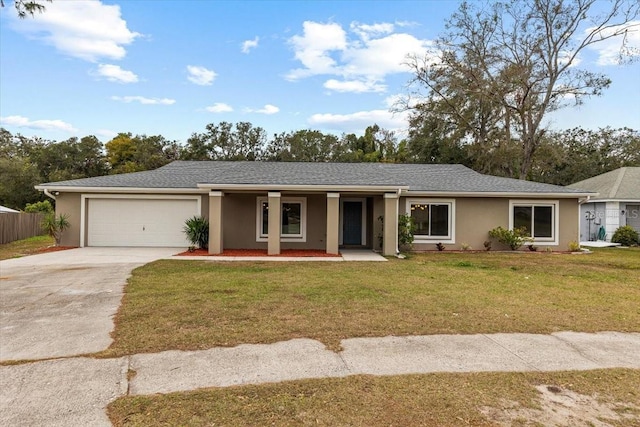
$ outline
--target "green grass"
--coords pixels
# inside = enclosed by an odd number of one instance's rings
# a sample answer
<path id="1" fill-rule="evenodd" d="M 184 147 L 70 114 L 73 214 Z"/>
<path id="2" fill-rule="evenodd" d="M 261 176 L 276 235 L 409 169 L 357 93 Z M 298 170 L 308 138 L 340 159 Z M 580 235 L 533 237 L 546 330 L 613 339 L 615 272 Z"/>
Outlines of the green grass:
<path id="1" fill-rule="evenodd" d="M 248 343 L 268 343 L 300 337 L 318 339 L 333 349 L 339 349 L 339 341 L 345 338 L 395 335 L 460 334 L 508 332 L 548 333 L 565 330 L 590 332 L 607 330 L 640 332 L 640 248 L 600 250 L 588 255 L 529 253 L 434 253 L 415 255 L 406 260 L 393 259 L 385 263 L 232 263 L 162 260 L 136 269 L 128 284 L 116 321 L 113 345 L 101 355 L 107 357 L 172 349 L 191 350 Z"/>
<path id="2" fill-rule="evenodd" d="M 595 417 L 605 417 L 597 410 L 602 405 L 612 409 L 615 420 L 608 417 L 606 425 L 621 426 L 640 425 L 640 370 L 616 369 L 576 372 L 536 373 L 496 373 L 411 375 L 388 377 L 360 376 L 213 389 L 162 395 L 121 397 L 108 406 L 109 417 L 115 426 L 302 426 L 306 425 L 337 426 L 497 426 L 497 417 L 510 416 L 514 426 L 549 425 L 540 414 L 553 414 L 553 409 L 534 387 L 538 385 L 555 386 L 562 391 L 570 390 L 589 398 L 582 397 L 573 408 L 574 416 L 585 417 L 584 410 L 595 408 L 596 414 L 586 421 L 596 422 Z M 572 418 L 559 425 L 592 425 Z M 494 413 L 487 411 L 487 407 L 494 409 Z M 524 407 L 528 412 L 520 412 Z"/>
<path id="3" fill-rule="evenodd" d="M 0 260 L 20 257 L 32 254 L 51 246 L 55 243 L 53 238 L 47 235 L 37 236 L 0 245 Z"/>

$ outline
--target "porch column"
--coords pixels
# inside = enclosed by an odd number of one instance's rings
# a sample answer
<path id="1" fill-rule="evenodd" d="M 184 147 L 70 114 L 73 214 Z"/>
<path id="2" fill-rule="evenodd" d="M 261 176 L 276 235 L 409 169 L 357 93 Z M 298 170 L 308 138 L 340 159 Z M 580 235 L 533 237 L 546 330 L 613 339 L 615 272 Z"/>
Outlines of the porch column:
<path id="1" fill-rule="evenodd" d="M 209 254 L 221 254 L 223 251 L 223 233 L 222 210 L 222 199 L 224 195 L 221 191 L 211 191 L 209 195 Z"/>
<path id="2" fill-rule="evenodd" d="M 281 205 L 280 200 L 281 196 L 280 192 L 268 192 L 268 255 L 276 255 L 280 254 L 281 217 Z"/>
<path id="3" fill-rule="evenodd" d="M 326 252 L 329 254 L 339 254 L 339 201 L 340 193 L 327 193 L 327 207 Z"/>
<path id="4" fill-rule="evenodd" d="M 383 255 L 388 256 L 392 256 L 396 254 L 397 248 L 398 212 L 398 193 L 384 193 L 384 221 L 383 226 L 384 230 L 383 235 Z"/>

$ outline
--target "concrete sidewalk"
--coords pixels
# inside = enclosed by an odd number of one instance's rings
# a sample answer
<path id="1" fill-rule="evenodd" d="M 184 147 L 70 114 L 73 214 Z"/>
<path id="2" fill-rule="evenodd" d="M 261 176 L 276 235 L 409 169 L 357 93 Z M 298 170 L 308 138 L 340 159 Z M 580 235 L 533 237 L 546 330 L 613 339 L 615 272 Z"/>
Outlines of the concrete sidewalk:
<path id="1" fill-rule="evenodd" d="M 152 354 L 142 354 L 114 359 L 71 358 L 0 367 L 0 425 L 93 425 L 109 425 L 104 408 L 114 399 L 125 394 L 138 395 L 191 390 L 204 387 L 220 387 L 313 378 L 342 377 L 359 374 L 384 375 L 442 372 L 506 372 L 584 370 L 618 367 L 640 369 L 640 333 L 621 333 L 613 332 L 591 333 L 562 332 L 549 335 L 513 334 L 444 335 L 346 339 L 342 341 L 343 351 L 336 353 L 328 350 L 320 342 L 309 339 L 298 339 L 270 344 L 241 345 L 233 348 L 216 348 L 200 351 L 169 351 Z M 126 379 L 129 369 L 137 373 L 131 380 Z"/>
<path id="2" fill-rule="evenodd" d="M 213 262 L 234 262 L 238 261 L 249 262 L 338 262 L 349 261 L 372 262 L 384 262 L 388 261 L 385 257 L 371 250 L 349 249 L 340 250 L 340 256 L 332 257 L 309 257 L 265 256 L 222 256 L 218 255 L 214 256 L 190 256 L 186 255 L 165 257 L 165 259 L 180 260 L 193 260 Z"/>

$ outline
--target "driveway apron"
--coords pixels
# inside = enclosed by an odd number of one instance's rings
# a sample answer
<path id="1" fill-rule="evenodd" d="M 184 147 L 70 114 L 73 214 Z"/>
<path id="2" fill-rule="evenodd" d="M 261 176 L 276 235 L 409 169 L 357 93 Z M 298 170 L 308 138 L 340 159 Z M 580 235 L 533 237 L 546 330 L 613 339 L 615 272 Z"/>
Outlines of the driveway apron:
<path id="1" fill-rule="evenodd" d="M 42 359 L 86 354 L 106 349 L 112 341 L 110 334 L 114 327 L 113 318 L 119 306 L 124 286 L 133 269 L 148 262 L 176 253 L 180 249 L 102 248 L 80 248 L 8 260 L 0 261 L 0 360 Z"/>

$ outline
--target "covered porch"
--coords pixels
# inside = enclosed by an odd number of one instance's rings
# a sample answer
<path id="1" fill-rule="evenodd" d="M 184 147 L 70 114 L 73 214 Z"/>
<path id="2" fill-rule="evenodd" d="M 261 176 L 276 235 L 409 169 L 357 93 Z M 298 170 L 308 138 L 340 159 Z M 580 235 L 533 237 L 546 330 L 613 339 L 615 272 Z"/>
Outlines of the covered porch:
<path id="1" fill-rule="evenodd" d="M 285 249 L 307 249 L 324 250 L 327 254 L 338 255 L 342 249 L 364 249 L 380 251 L 385 256 L 397 254 L 397 222 L 399 210 L 400 189 L 372 189 L 346 191 L 296 191 L 297 189 L 257 191 L 240 189 L 210 190 L 208 195 L 209 243 L 209 254 L 214 255 L 223 254 L 225 249 L 264 249 L 269 256 L 278 255 Z"/>

